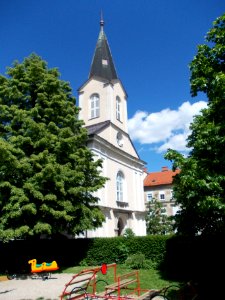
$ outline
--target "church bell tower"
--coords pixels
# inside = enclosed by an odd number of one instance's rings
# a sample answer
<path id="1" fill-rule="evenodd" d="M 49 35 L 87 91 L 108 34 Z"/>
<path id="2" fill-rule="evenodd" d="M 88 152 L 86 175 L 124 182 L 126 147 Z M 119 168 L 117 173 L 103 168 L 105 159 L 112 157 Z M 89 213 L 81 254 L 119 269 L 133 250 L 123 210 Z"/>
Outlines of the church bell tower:
<path id="1" fill-rule="evenodd" d="M 92 61 L 88 78 L 78 90 L 79 95 L 80 119 L 83 120 L 88 131 L 88 146 L 92 151 L 96 157 L 102 160 L 102 175 L 109 178 L 104 187 L 100 190 L 96 192 L 95 196 L 99 198 L 99 206 L 105 216 L 105 221 L 101 228 L 87 232 L 87 237 L 110 237 L 122 235 L 127 228 L 132 229 L 135 235 L 141 236 L 146 235 L 145 210 L 143 182 L 144 178 L 144 167 L 145 163 L 140 158 L 129 136 L 127 122 L 127 94 L 121 81 L 118 76 L 104 29 L 104 22 L 101 17 L 100 26 L 100 30 Z"/>

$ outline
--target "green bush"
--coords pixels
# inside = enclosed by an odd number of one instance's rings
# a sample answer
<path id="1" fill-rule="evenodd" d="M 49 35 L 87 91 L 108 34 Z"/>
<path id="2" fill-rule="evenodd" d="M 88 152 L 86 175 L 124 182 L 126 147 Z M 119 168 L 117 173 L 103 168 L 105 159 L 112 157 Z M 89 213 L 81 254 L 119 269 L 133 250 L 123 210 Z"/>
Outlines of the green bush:
<path id="1" fill-rule="evenodd" d="M 137 253 L 130 256 L 126 259 L 125 264 L 126 266 L 132 269 L 154 269 L 156 268 L 156 264 L 150 259 L 146 259 L 144 254 L 142 253 Z"/>
<path id="2" fill-rule="evenodd" d="M 132 229 L 130 228 L 126 228 L 124 233 L 123 236 L 128 238 L 132 237 L 136 236 L 135 235 Z"/>

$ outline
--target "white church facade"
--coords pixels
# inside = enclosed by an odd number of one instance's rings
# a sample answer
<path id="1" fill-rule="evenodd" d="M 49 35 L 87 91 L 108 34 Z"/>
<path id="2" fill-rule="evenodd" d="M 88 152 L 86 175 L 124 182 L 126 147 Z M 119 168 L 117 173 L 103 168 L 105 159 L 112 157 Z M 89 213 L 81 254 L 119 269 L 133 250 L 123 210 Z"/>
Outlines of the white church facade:
<path id="1" fill-rule="evenodd" d="M 125 229 L 130 228 L 136 236 L 142 236 L 146 235 L 146 227 L 145 218 L 146 212 L 145 207 L 143 181 L 146 175 L 144 171 L 145 167 L 145 162 L 140 159 L 128 133 L 127 100 L 127 94 L 122 83 L 118 77 L 104 30 L 104 23 L 101 19 L 100 26 L 100 31 L 92 62 L 88 80 L 78 89 L 78 96 L 80 111 L 80 119 L 84 120 L 89 136 L 88 146 L 96 156 L 98 158 L 102 159 L 102 175 L 109 178 L 104 187 L 95 194 L 99 199 L 99 205 L 105 217 L 105 221 L 102 227 L 86 233 L 86 237 L 112 237 L 124 234 Z"/>

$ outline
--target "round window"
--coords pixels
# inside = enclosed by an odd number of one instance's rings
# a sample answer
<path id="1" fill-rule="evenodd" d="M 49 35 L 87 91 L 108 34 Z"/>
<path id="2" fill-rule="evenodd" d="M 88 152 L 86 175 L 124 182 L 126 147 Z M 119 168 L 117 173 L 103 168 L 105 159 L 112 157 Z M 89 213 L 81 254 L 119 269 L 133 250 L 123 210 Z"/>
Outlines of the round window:
<path id="1" fill-rule="evenodd" d="M 123 137 L 121 132 L 118 132 L 117 135 L 117 142 L 120 147 L 124 146 L 123 145 Z"/>

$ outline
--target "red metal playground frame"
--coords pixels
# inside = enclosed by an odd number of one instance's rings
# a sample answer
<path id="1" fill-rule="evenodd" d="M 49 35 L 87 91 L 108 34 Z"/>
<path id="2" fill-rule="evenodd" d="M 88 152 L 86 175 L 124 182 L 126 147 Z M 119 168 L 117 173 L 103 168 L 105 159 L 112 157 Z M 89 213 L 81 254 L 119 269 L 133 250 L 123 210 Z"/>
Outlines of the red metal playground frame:
<path id="1" fill-rule="evenodd" d="M 69 299 L 71 300 L 90 299 L 121 300 L 125 299 L 127 300 L 131 299 L 136 300 L 141 300 L 150 299 L 161 291 L 153 289 L 142 289 L 140 286 L 139 273 L 137 270 L 123 275 L 117 276 L 117 266 L 114 262 L 113 264 L 104 264 L 100 266 L 83 270 L 77 274 L 73 275 L 70 281 L 66 284 L 64 289 L 60 297 L 61 300 Z M 114 282 L 109 284 L 105 281 L 97 278 L 100 271 L 103 275 L 106 275 L 109 269 L 113 269 Z M 103 281 L 105 285 L 102 291 L 97 290 L 97 282 Z"/>

